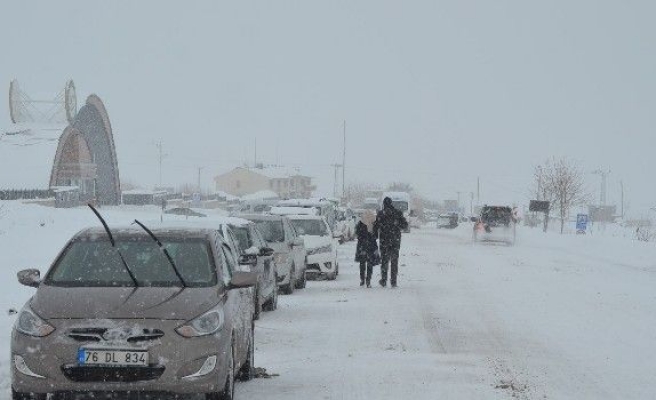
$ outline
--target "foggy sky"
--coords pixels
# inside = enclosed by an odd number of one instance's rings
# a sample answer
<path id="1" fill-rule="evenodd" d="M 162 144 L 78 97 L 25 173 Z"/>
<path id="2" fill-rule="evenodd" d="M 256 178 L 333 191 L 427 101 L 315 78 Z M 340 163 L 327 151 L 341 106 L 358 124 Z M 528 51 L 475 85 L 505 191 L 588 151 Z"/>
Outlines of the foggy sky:
<path id="1" fill-rule="evenodd" d="M 347 181 L 408 181 L 422 193 L 436 199 L 455 198 L 458 190 L 467 198 L 481 178 L 481 201 L 525 203 L 530 196 L 532 169 L 550 156 L 567 156 L 580 162 L 592 195 L 598 199 L 600 178 L 590 172 L 599 168 L 610 168 L 608 200 L 619 201 L 619 180 L 624 182 L 629 211 L 639 216 L 656 203 L 656 188 L 651 179 L 655 143 L 656 69 L 656 3 L 649 1 L 385 1 L 352 1 L 171 2 L 159 1 L 11 1 L 0 4 L 0 90 L 7 91 L 10 79 L 17 78 L 26 93 L 59 92 L 68 78 L 75 79 L 79 102 L 96 92 L 106 104 L 113 127 L 122 179 L 150 187 L 158 182 L 157 140 L 164 142 L 164 184 L 195 183 L 199 166 L 204 187 L 209 187 L 213 176 L 254 159 L 256 137 L 258 162 L 298 166 L 316 178 L 322 193 L 333 194 L 333 163 L 342 161 L 342 121 L 347 120 Z M 0 97 L 0 128 L 10 126 L 6 95 Z"/>

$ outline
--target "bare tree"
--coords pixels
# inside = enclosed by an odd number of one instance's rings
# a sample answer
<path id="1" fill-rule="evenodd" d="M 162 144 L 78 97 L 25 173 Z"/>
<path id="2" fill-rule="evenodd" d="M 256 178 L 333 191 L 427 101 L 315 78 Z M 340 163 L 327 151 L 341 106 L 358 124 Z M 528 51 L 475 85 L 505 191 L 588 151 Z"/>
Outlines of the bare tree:
<path id="1" fill-rule="evenodd" d="M 344 199 L 347 204 L 351 204 L 353 206 L 358 206 L 363 204 L 368 192 L 376 188 L 373 184 L 361 182 L 351 182 L 346 186 L 344 195 Z"/>
<path id="2" fill-rule="evenodd" d="M 550 200 L 556 207 L 560 214 L 561 226 L 561 235 L 564 231 L 565 222 L 568 218 L 571 207 L 584 202 L 587 198 L 582 171 L 576 162 L 566 158 L 552 158 L 545 163 L 541 168 L 540 183 L 543 196 L 543 200 Z"/>

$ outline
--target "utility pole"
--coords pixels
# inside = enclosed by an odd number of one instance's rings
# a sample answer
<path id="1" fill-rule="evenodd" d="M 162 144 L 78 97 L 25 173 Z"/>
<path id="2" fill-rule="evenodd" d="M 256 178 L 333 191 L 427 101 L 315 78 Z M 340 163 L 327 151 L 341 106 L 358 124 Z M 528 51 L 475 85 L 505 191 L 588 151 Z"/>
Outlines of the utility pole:
<path id="1" fill-rule="evenodd" d="M 255 137 L 254 142 L 254 168 L 257 168 L 257 137 Z"/>
<path id="2" fill-rule="evenodd" d="M 602 176 L 601 177 L 600 200 L 600 206 L 605 206 L 606 204 L 607 179 L 608 174 L 610 174 L 611 170 L 605 170 L 599 169 L 592 172 L 593 174 Z"/>
<path id="3" fill-rule="evenodd" d="M 461 194 L 462 192 L 460 191 L 455 192 L 457 193 L 457 205 L 458 211 L 460 210 L 461 206 Z"/>
<path id="4" fill-rule="evenodd" d="M 198 183 L 197 181 L 198 187 L 198 191 L 200 194 L 201 190 L 201 170 L 205 167 L 198 167 Z"/>
<path id="5" fill-rule="evenodd" d="M 341 166 L 342 168 L 342 165 L 337 163 L 333 164 L 330 165 L 333 167 L 334 167 L 334 182 L 333 195 L 336 199 L 337 198 L 338 186 L 337 184 L 338 180 L 338 171 Z"/>
<path id="6" fill-rule="evenodd" d="M 474 193 L 472 192 L 470 192 L 470 217 L 473 216 L 473 209 Z"/>
<path id="7" fill-rule="evenodd" d="M 346 149 L 346 120 L 344 120 L 343 125 L 343 146 L 342 169 L 342 198 L 346 197 L 345 196 L 345 171 Z"/>
<path id="8" fill-rule="evenodd" d="M 476 202 L 477 206 L 480 206 L 480 177 L 477 177 L 477 200 Z"/>

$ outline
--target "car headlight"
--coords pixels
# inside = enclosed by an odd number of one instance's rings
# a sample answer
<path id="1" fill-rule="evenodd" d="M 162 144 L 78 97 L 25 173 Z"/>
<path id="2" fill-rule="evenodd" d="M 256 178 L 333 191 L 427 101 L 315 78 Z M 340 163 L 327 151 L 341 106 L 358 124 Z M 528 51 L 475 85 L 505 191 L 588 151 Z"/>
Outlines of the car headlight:
<path id="1" fill-rule="evenodd" d="M 323 253 L 327 253 L 332 251 L 332 246 L 330 245 L 327 245 L 319 247 L 310 249 L 307 253 L 309 255 L 313 255 Z"/>
<path id="2" fill-rule="evenodd" d="M 27 304 L 21 311 L 15 323 L 15 329 L 20 332 L 29 336 L 42 337 L 48 336 L 56 329 L 33 312 Z"/>
<path id="3" fill-rule="evenodd" d="M 202 315 L 192 320 L 177 328 L 176 327 L 176 332 L 183 337 L 187 338 L 211 335 L 220 330 L 224 324 L 224 314 L 223 310 L 219 309 L 217 310 L 213 310 Z"/>

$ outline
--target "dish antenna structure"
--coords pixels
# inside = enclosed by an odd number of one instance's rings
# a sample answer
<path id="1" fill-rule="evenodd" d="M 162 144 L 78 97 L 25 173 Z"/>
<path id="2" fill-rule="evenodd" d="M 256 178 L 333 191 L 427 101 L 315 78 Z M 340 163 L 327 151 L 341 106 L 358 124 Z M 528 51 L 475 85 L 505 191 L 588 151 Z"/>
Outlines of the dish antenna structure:
<path id="1" fill-rule="evenodd" d="M 9 91 L 9 101 L 10 115 L 11 119 L 14 124 L 25 123 L 62 124 L 71 124 L 77 113 L 77 101 L 75 87 L 72 80 L 67 81 L 65 88 L 52 99 L 34 99 L 21 90 L 17 80 L 15 79 L 11 81 Z"/>

